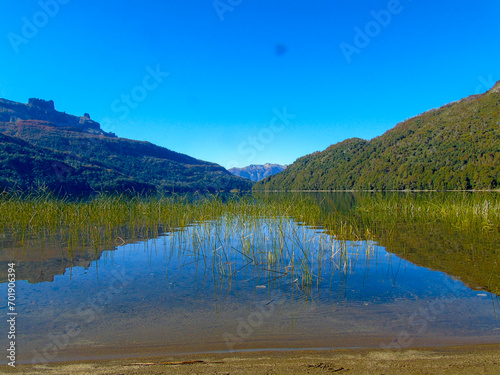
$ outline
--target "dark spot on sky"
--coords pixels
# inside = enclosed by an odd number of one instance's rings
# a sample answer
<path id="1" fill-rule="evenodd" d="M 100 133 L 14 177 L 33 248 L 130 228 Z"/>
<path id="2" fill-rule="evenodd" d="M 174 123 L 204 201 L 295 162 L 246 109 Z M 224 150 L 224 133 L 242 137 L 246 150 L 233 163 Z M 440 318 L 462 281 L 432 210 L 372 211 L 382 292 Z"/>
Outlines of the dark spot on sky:
<path id="1" fill-rule="evenodd" d="M 286 45 L 279 43 L 278 42 L 275 46 L 275 52 L 277 56 L 282 56 L 288 51 L 288 47 Z"/>

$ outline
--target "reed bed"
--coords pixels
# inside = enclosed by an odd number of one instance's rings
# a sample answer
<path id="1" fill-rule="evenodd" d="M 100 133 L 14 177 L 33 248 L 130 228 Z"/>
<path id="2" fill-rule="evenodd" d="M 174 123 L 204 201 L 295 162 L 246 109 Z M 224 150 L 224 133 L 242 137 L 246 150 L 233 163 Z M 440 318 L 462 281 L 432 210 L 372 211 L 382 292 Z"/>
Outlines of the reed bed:
<path id="1" fill-rule="evenodd" d="M 325 214 L 314 200 L 298 196 L 235 196 L 225 197 L 210 195 L 137 197 L 121 196 L 98 196 L 89 200 L 71 201 L 64 199 L 57 199 L 49 195 L 23 197 L 13 194 L 0 199 L 0 229 L 10 241 L 25 247 L 29 251 L 33 249 L 33 240 L 39 243 L 55 243 L 71 252 L 74 248 L 89 246 L 97 252 L 107 248 L 133 241 L 167 235 L 170 252 L 177 252 L 177 256 L 197 262 L 212 270 L 220 277 L 231 277 L 237 273 L 236 264 L 246 264 L 264 272 L 268 281 L 280 279 L 289 281 L 304 290 L 319 282 L 324 261 L 332 262 L 340 272 L 346 272 L 350 265 L 348 240 L 353 227 L 344 223 L 337 224 L 338 234 L 334 237 L 324 226 Z"/>
<path id="2" fill-rule="evenodd" d="M 500 231 L 500 195 L 475 193 L 449 194 L 418 194 L 365 196 L 358 199 L 357 205 L 350 213 L 341 215 L 333 211 L 324 211 L 315 200 L 296 195 L 252 196 L 183 195 L 142 197 L 138 196 L 97 196 L 91 199 L 74 201 L 58 199 L 46 194 L 29 196 L 7 195 L 0 196 L 0 229 L 3 239 L 22 244 L 29 240 L 49 241 L 56 238 L 59 243 L 65 243 L 70 247 L 90 245 L 94 248 L 118 244 L 126 241 L 157 237 L 164 233 L 182 230 L 190 225 L 210 222 L 221 219 L 225 222 L 226 233 L 218 234 L 223 237 L 236 229 L 248 237 L 257 230 L 264 220 L 286 220 L 291 218 L 299 225 L 322 229 L 337 240 L 347 241 L 374 240 L 378 226 L 386 227 L 396 223 L 432 224 L 437 222 L 451 226 L 461 232 L 476 232 Z"/>
<path id="3" fill-rule="evenodd" d="M 431 194 L 425 193 L 399 193 L 361 197 L 350 215 L 358 224 L 358 234 L 364 228 L 368 228 L 374 233 L 379 244 L 403 258 L 432 269 L 438 269 L 451 275 L 457 276 L 472 288 L 483 289 L 498 295 L 500 294 L 500 252 L 498 244 L 500 243 L 500 194 L 496 192 L 440 192 Z"/>
<path id="4" fill-rule="evenodd" d="M 500 194 L 492 192 L 486 193 L 479 192 L 471 193 L 465 192 L 463 193 L 443 193 L 423 194 L 407 193 L 403 195 L 394 194 L 387 196 L 364 197 L 360 199 L 359 204 L 356 209 L 357 213 L 364 217 L 370 217 L 373 221 L 384 222 L 390 222 L 437 223 L 449 225 L 459 231 L 466 232 L 488 232 L 493 230 L 500 231 Z"/>
<path id="5" fill-rule="evenodd" d="M 252 270 L 253 277 L 258 277 L 264 284 L 273 283 L 275 288 L 278 284 L 294 285 L 302 291 L 307 293 L 313 286 L 318 286 L 323 278 L 331 275 L 322 275 L 322 269 L 336 270 L 339 274 L 344 275 L 350 272 L 357 259 L 351 255 L 365 248 L 368 256 L 373 253 L 373 242 L 351 246 L 348 241 L 332 236 L 326 230 L 297 223 L 293 218 L 284 216 L 246 218 L 238 215 L 225 215 L 218 219 L 197 223 L 182 230 L 169 233 L 167 244 L 172 255 L 179 259 L 189 259 L 191 263 L 201 265 L 204 272 L 209 268 L 214 274 L 214 280 L 231 279 L 248 267 Z"/>
<path id="6" fill-rule="evenodd" d="M 112 245 L 126 237 L 132 239 L 150 238 L 177 229 L 181 229 L 191 224 L 213 220 L 223 216 L 229 220 L 236 219 L 243 225 L 255 218 L 293 217 L 300 221 L 307 221 L 312 224 L 317 223 L 320 217 L 320 210 L 309 202 L 300 199 L 286 198 L 273 199 L 264 197 L 256 198 L 251 196 L 222 198 L 214 195 L 195 195 L 183 195 L 145 197 L 113 196 L 98 196 L 88 200 L 73 201 L 55 198 L 49 195 L 26 196 L 12 195 L 3 195 L 0 199 L 0 230 L 6 238 L 23 243 L 29 239 L 49 240 L 55 238 L 59 241 L 67 242 L 69 246 L 77 246 L 91 243 L 95 246 Z"/>
<path id="7" fill-rule="evenodd" d="M 376 242 L 391 248 L 392 239 L 402 240 L 391 234 L 393 230 L 411 231 L 413 227 L 439 224 L 451 227 L 457 233 L 467 233 L 488 238 L 493 235 L 483 236 L 489 232 L 500 232 L 500 200 L 497 194 L 414 194 L 360 197 L 352 211 L 340 214 L 334 210 L 323 210 L 321 203 L 312 198 L 294 194 L 274 195 L 220 196 L 216 195 L 128 196 L 99 196 L 86 200 L 59 199 L 46 194 L 27 196 L 13 194 L 0 196 L 0 243 L 2 248 L 22 247 L 27 251 L 35 251 L 48 243 L 55 244 L 70 254 L 76 248 L 89 248 L 97 252 L 130 242 L 168 236 L 169 249 L 203 264 L 221 277 L 231 277 L 238 272 L 236 265 L 249 264 L 267 274 L 268 280 L 285 279 L 302 288 L 309 288 L 320 280 L 324 262 L 331 262 L 334 270 L 346 274 L 354 266 L 359 249 L 364 249 L 369 257 Z"/>

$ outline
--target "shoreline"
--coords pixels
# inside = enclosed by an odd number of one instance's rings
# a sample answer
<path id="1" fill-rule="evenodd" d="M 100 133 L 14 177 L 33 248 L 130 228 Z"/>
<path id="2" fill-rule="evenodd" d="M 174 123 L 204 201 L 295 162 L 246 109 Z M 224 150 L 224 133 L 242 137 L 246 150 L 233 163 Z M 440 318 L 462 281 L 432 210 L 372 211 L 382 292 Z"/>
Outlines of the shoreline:
<path id="1" fill-rule="evenodd" d="M 459 347 L 472 347 L 492 345 L 498 345 L 500 350 L 500 334 L 495 334 L 488 336 L 451 336 L 444 335 L 420 337 L 408 337 L 403 333 L 391 335 L 341 335 L 335 340 L 318 337 L 312 341 L 308 338 L 291 339 L 284 337 L 275 337 L 271 340 L 258 337 L 235 346 L 229 346 L 224 341 L 199 342 L 193 337 L 188 341 L 165 344 L 126 345 L 116 343 L 96 346 L 92 344 L 77 346 L 58 347 L 56 341 L 44 348 L 30 349 L 31 355 L 18 355 L 16 361 L 17 365 L 26 365 L 43 363 L 50 365 L 61 362 L 102 361 L 116 361 L 147 357 L 189 357 L 218 355 L 252 355 L 252 353 L 333 352 L 348 350 L 352 351 L 387 350 L 403 351 L 417 348 L 424 349 L 433 349 Z"/>
<path id="2" fill-rule="evenodd" d="M 30 365 L 18 365 L 14 368 L 2 366 L 0 373 L 49 374 L 59 375 L 66 374 L 106 374 L 110 375 L 127 374 L 163 374 L 167 373 L 186 374 L 198 373 L 203 374 L 307 374 L 323 373 L 376 374 L 495 374 L 500 373 L 500 343 L 488 344 L 428 347 L 419 347 L 404 349 L 385 349 L 377 348 L 322 350 L 318 349 L 290 350 L 259 350 L 243 352 L 164 355 L 144 355 L 140 357 L 113 359 L 72 361 Z"/>

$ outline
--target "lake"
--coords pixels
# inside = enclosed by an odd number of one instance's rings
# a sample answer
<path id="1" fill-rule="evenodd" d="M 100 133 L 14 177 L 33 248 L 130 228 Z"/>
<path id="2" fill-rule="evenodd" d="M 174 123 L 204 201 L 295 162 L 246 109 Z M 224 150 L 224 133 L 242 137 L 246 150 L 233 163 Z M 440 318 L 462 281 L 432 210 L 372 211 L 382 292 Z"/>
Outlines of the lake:
<path id="1" fill-rule="evenodd" d="M 500 301 L 498 295 L 498 232 L 479 235 L 454 229 L 440 222 L 420 223 L 371 221 L 363 223 L 370 230 L 365 235 L 347 236 L 343 226 L 332 227 L 291 215 L 255 216 L 222 213 L 217 217 L 197 221 L 183 227 L 160 230 L 153 238 L 117 238 L 115 246 L 68 248 L 67 243 L 49 240 L 40 245 L 4 240 L 0 259 L 1 295 L 7 297 L 7 264 L 16 260 L 17 355 L 19 363 L 124 357 L 143 355 L 225 351 L 380 347 L 387 348 L 500 342 Z M 323 213 L 347 214 L 357 205 L 360 195 L 352 193 L 307 194 Z M 8 332 L 8 323 L 2 318 L 2 332 Z M 0 314 L 8 314 L 7 305 L 2 304 Z"/>

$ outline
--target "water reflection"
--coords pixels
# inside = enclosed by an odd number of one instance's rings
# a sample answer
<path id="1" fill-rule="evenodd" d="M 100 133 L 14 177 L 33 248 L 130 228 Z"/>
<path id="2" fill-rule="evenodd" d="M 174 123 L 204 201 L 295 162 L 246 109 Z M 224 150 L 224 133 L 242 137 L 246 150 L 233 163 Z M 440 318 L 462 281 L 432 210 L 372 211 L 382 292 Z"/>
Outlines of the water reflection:
<path id="1" fill-rule="evenodd" d="M 477 230 L 459 230 L 453 225 L 441 222 L 412 220 L 388 220 L 382 217 L 361 215 L 354 210 L 365 199 L 399 197 L 403 199 L 409 195 L 417 197 L 430 197 L 449 196 L 456 197 L 459 202 L 462 196 L 472 194 L 465 192 L 419 192 L 415 193 L 393 192 L 378 193 L 366 192 L 340 192 L 338 193 L 304 193 L 304 196 L 310 197 L 316 201 L 323 211 L 323 222 L 344 220 L 353 225 L 357 236 L 362 239 L 373 238 L 388 251 L 414 263 L 427 268 L 444 272 L 465 282 L 469 287 L 479 290 L 483 290 L 500 295 L 500 231 L 500 227 L 487 231 Z M 370 235 L 365 235 L 367 228 Z M 335 228 L 331 233 L 335 235 Z"/>
<path id="2" fill-rule="evenodd" d="M 96 252 L 89 249 L 79 249 L 70 254 L 56 246 L 49 246 L 48 248 L 40 249 L 33 249 L 28 251 L 22 248 L 10 249 L 6 249 L 0 252 L 0 283 L 7 283 L 7 275 L 8 265 L 14 258 L 16 261 L 16 272 L 17 280 L 25 280 L 32 284 L 43 282 L 53 282 L 56 275 L 64 275 L 68 269 L 75 267 L 82 267 L 86 268 L 91 267 L 92 263 L 100 259 L 102 251 Z"/>
<path id="3" fill-rule="evenodd" d="M 403 332 L 410 334 L 412 345 L 439 344 L 456 344 L 470 342 L 498 342 L 500 335 L 498 316 L 499 300 L 491 293 L 474 291 L 446 274 L 416 265 L 388 251 L 377 242 L 363 239 L 352 241 L 331 235 L 331 231 L 297 222 L 289 217 L 247 219 L 234 215 L 192 224 L 184 229 L 169 232 L 158 238 L 124 245 L 92 255 L 87 251 L 72 254 L 86 260 L 82 267 L 73 263 L 71 272 L 60 272 L 67 264 L 57 263 L 55 255 L 49 263 L 38 265 L 52 274 L 47 283 L 18 282 L 19 310 L 22 317 L 19 324 L 22 361 L 48 361 L 79 357 L 84 351 L 86 357 L 98 358 L 100 354 L 123 355 L 200 351 L 263 348 L 374 346 L 386 345 Z M 30 259 L 22 258 L 19 267 L 29 281 L 38 280 L 39 270 L 30 275 L 31 268 L 23 265 Z"/>

